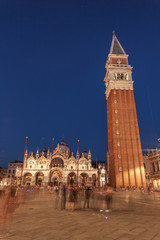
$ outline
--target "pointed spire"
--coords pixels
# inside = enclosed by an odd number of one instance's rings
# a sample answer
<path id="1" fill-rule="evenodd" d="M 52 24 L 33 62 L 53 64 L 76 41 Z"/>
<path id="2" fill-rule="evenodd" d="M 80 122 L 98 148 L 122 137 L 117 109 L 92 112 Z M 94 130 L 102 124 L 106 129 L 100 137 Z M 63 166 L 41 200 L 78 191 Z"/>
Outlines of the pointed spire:
<path id="1" fill-rule="evenodd" d="M 115 31 L 111 32 L 113 33 L 112 41 L 111 45 L 110 54 L 121 54 L 126 55 L 126 54 L 120 43 L 117 38 L 115 34 Z"/>
<path id="2" fill-rule="evenodd" d="M 88 155 L 88 160 L 91 160 L 91 152 L 89 148 Z"/>
<path id="3" fill-rule="evenodd" d="M 77 158 L 79 161 L 79 141 L 78 139 L 78 143 L 77 152 Z"/>
<path id="4" fill-rule="evenodd" d="M 50 151 L 48 147 L 47 157 L 48 159 L 50 155 Z"/>
<path id="5" fill-rule="evenodd" d="M 60 152 L 59 142 L 57 145 L 57 152 Z"/>
<path id="6" fill-rule="evenodd" d="M 28 155 L 28 151 L 26 147 L 25 156 L 26 158 Z"/>
<path id="7" fill-rule="evenodd" d="M 37 160 L 39 157 L 39 148 L 37 148 L 36 157 Z"/>

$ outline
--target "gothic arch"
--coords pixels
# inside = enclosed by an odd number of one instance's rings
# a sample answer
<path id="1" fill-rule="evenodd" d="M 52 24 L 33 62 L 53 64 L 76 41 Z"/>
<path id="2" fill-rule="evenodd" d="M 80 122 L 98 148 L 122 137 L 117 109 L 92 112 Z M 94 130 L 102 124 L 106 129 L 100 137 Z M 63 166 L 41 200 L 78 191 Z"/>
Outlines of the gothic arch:
<path id="1" fill-rule="evenodd" d="M 25 173 L 23 177 L 23 181 L 24 185 L 29 185 L 27 186 L 31 185 L 32 179 L 32 174 L 28 172 L 26 173 Z"/>
<path id="2" fill-rule="evenodd" d="M 44 180 L 44 173 L 42 172 L 37 172 L 35 175 L 36 181 L 36 185 L 40 185 L 41 186 L 43 184 Z"/>
<path id="3" fill-rule="evenodd" d="M 90 176 L 86 173 L 81 173 L 80 176 L 81 185 L 84 186 L 87 184 L 89 177 Z"/>
<path id="4" fill-rule="evenodd" d="M 64 159 L 60 156 L 54 156 L 51 161 L 51 167 L 56 167 L 63 168 L 64 166 Z"/>
<path id="5" fill-rule="evenodd" d="M 57 168 L 51 171 L 51 184 L 55 186 L 59 186 L 62 181 L 63 175 L 63 173 L 61 169 Z"/>

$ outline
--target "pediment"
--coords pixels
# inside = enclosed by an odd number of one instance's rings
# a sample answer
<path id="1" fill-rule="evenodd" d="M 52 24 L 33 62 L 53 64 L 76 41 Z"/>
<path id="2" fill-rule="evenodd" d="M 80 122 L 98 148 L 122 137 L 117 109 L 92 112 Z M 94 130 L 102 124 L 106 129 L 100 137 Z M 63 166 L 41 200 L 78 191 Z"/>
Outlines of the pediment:
<path id="1" fill-rule="evenodd" d="M 46 164 L 47 162 L 45 157 L 43 156 L 42 156 L 38 159 L 38 163 L 41 164 Z"/>

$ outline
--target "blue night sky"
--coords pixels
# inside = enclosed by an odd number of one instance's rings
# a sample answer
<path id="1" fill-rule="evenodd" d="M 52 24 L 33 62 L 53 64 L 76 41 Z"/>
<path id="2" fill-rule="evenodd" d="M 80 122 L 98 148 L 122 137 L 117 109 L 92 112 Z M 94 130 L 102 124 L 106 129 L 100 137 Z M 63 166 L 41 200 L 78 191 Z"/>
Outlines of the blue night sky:
<path id="1" fill-rule="evenodd" d="M 71 150 L 76 154 L 77 144 L 77 139 L 80 139 L 80 151 L 86 146 L 91 149 L 93 160 L 103 160 L 108 149 L 107 138 L 107 123 L 104 79 L 106 58 L 109 52 L 112 38 L 112 30 L 116 30 L 116 35 L 124 49 L 129 56 L 129 62 L 133 67 L 134 88 L 142 146 L 142 149 L 160 147 L 157 139 L 160 135 L 159 91 L 160 87 L 159 69 L 160 63 L 160 4 L 159 0 L 141 1 L 75 0 L 56 0 L 0 0 L 0 7 L 0 118 L 0 165 L 6 167 L 8 162 L 5 158 L 22 161 L 26 134 L 28 138 L 28 150 L 35 152 L 38 146 L 41 150 L 46 146 L 51 148 L 52 137 L 55 137 L 55 145 L 62 140 L 62 135 L 66 136 Z"/>

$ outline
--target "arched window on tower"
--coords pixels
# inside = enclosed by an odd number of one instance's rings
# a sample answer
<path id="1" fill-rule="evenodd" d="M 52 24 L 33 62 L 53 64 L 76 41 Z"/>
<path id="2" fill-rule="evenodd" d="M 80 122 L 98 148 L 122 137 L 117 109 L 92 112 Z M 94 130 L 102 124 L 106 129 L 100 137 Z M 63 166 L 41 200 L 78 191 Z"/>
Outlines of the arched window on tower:
<path id="1" fill-rule="evenodd" d="M 121 74 L 119 72 L 117 75 L 117 79 L 120 80 L 121 78 Z"/>
<path id="2" fill-rule="evenodd" d="M 117 78 L 117 73 L 114 73 L 114 80 L 118 79 Z"/>
<path id="3" fill-rule="evenodd" d="M 125 74 L 124 77 L 125 80 L 128 80 L 128 74 Z"/>

